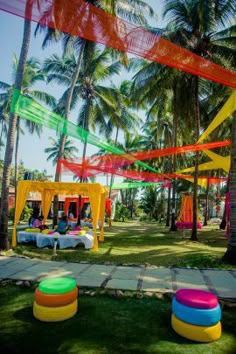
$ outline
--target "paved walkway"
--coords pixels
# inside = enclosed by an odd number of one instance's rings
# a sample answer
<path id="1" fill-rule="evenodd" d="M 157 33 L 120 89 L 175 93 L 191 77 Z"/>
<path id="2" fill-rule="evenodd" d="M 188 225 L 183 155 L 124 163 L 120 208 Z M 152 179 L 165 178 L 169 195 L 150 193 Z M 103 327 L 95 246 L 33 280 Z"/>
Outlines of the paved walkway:
<path id="1" fill-rule="evenodd" d="M 195 288 L 212 291 L 221 298 L 236 299 L 236 269 L 232 270 L 197 269 L 187 268 L 174 268 L 134 266 L 122 266 L 99 264 L 93 264 L 84 262 L 78 263 L 72 263 L 52 261 L 44 261 L 36 259 L 29 259 L 17 257 L 10 257 L 0 256 L 0 279 L 26 280 L 33 281 L 38 281 L 47 276 L 60 276 L 67 275 L 76 278 L 77 284 L 82 287 L 97 287 L 113 289 L 154 292 L 173 292 L 180 288 L 186 287 L 191 288 Z"/>

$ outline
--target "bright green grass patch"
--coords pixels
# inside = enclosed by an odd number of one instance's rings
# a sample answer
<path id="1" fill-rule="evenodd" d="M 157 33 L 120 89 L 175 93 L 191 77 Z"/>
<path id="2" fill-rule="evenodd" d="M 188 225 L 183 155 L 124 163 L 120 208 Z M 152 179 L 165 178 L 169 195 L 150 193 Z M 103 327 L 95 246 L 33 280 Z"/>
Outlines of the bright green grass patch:
<path id="1" fill-rule="evenodd" d="M 171 302 L 167 300 L 126 298 L 114 298 L 106 296 L 97 296 L 93 297 L 79 296 L 78 301 L 78 313 L 74 318 L 60 323 L 43 323 L 33 318 L 32 309 L 34 294 L 32 289 L 22 289 L 15 286 L 0 287 L 1 304 L 0 339 L 1 353 L 61 353 L 104 354 L 149 353 L 210 354 L 236 354 L 236 309 L 223 310 L 223 334 L 220 340 L 207 344 L 194 343 L 179 336 L 173 331 L 170 324 L 171 308 Z"/>
<path id="2" fill-rule="evenodd" d="M 109 262 L 121 264 L 129 263 L 136 264 L 143 264 L 147 263 L 158 266 L 182 266 L 213 268 L 227 268 L 227 266 L 220 261 L 225 252 L 227 245 L 227 240 L 225 236 L 225 231 L 220 230 L 218 225 L 205 227 L 198 231 L 199 242 L 193 242 L 189 241 L 191 230 L 183 231 L 169 232 L 169 229 L 157 223 L 139 222 L 116 223 L 110 228 L 106 228 L 105 233 L 105 243 L 99 243 L 99 249 L 97 252 L 87 251 L 82 246 L 75 249 L 58 250 L 56 260 L 77 261 L 102 262 Z M 38 257 L 42 259 L 52 259 L 52 249 L 39 249 L 34 245 L 20 245 L 16 248 L 16 252 L 31 257 Z"/>

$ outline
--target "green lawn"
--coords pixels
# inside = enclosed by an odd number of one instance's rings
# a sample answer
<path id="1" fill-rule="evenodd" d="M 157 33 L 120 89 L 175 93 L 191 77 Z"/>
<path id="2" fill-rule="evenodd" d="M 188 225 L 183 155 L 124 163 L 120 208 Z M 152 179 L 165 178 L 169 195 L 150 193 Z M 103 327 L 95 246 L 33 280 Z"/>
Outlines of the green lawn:
<path id="1" fill-rule="evenodd" d="M 143 298 L 116 298 L 105 296 L 99 296 L 91 297 L 83 295 L 78 298 L 79 309 L 77 315 L 72 319 L 58 323 L 43 323 L 33 318 L 32 309 L 34 294 L 34 288 L 25 289 L 10 285 L 0 288 L 0 296 L 1 300 L 0 307 L 1 312 L 0 331 L 0 343 L 1 353 L 25 353 L 51 353 L 102 354 L 109 353 L 113 354 L 120 353 L 138 353 L 143 354 L 147 353 L 212 354 L 236 354 L 236 309 L 223 309 L 223 334 L 220 340 L 212 343 L 202 344 L 192 342 L 178 336 L 172 329 L 170 324 L 171 306 L 170 300 L 163 300 Z"/>
<path id="2" fill-rule="evenodd" d="M 158 266 L 180 266 L 203 267 L 211 267 L 222 268 L 227 266 L 221 263 L 221 258 L 225 251 L 227 244 L 227 240 L 225 236 L 225 231 L 219 230 L 219 225 L 207 226 L 198 232 L 200 242 L 189 242 L 190 230 L 174 232 L 169 232 L 169 229 L 157 223 L 131 221 L 124 223 L 120 222 L 105 230 L 105 243 L 99 243 L 99 250 L 96 252 L 86 250 L 82 247 L 77 247 L 76 249 L 58 250 L 56 260 L 77 261 L 104 262 L 113 262 L 119 264 L 130 263 L 139 264 L 143 264 L 147 263 Z M 20 245 L 16 248 L 16 252 L 30 257 L 38 257 L 44 259 L 52 259 L 52 249 L 39 249 L 34 245 Z"/>

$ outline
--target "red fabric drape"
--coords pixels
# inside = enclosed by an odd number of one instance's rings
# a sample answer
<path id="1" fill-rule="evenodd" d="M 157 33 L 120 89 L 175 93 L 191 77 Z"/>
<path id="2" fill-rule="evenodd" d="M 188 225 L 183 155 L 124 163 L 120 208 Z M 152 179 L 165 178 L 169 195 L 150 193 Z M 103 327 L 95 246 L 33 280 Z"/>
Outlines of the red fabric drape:
<path id="1" fill-rule="evenodd" d="M 110 219 L 111 215 L 111 211 L 112 201 L 110 198 L 107 198 L 105 203 L 106 213 L 107 211 L 107 215 Z"/>
<path id="2" fill-rule="evenodd" d="M 173 147 L 160 149 L 139 151 L 127 154 L 128 153 L 120 154 L 108 154 L 100 156 L 94 156 L 85 158 L 84 160 L 80 159 L 74 159 L 70 161 L 70 169 L 74 168 L 73 167 L 73 162 L 75 162 L 75 175 L 77 170 L 77 163 L 83 164 L 84 168 L 83 177 L 86 178 L 90 176 L 89 168 L 92 166 L 97 167 L 107 173 L 111 169 L 116 169 L 127 166 L 135 162 L 135 160 L 145 160 L 153 158 L 166 156 L 176 154 L 191 152 L 220 147 L 226 146 L 230 144 L 230 140 L 226 140 L 224 141 L 219 141 L 207 143 L 184 145 L 186 146 Z M 60 173 L 60 168 L 60 163 L 58 167 Z M 66 164 L 66 161 L 63 162 Z"/>
<path id="3" fill-rule="evenodd" d="M 71 202 L 77 203 L 76 204 L 76 214 L 78 218 L 79 212 L 79 207 L 78 198 L 74 197 L 67 197 L 66 199 L 65 197 L 64 212 L 66 214 L 68 214 L 69 207 Z M 85 196 L 82 196 L 81 199 L 81 210 L 82 210 L 84 203 L 89 201 L 89 198 Z"/>
<path id="4" fill-rule="evenodd" d="M 122 176 L 128 178 L 139 180 L 152 181 L 150 182 L 162 181 L 165 185 L 168 181 L 168 179 L 175 178 L 193 178 L 192 175 L 169 173 L 159 173 L 142 171 L 134 170 L 127 170 L 120 168 L 108 167 L 104 168 L 104 166 L 95 166 L 91 165 L 91 166 L 87 164 L 86 167 L 82 164 L 67 160 L 61 158 L 59 162 L 60 166 L 61 172 L 66 172 L 70 171 L 79 177 L 86 171 L 86 175 L 91 175 L 89 176 L 95 175 L 101 173 L 110 173 L 116 175 Z M 227 178 L 217 178 L 206 176 L 199 176 L 199 178 L 203 178 L 208 179 L 210 184 L 218 183 L 227 180 Z"/>
<path id="5" fill-rule="evenodd" d="M 117 17 L 111 15 L 87 2 L 80 0 L 42 0 L 38 1 L 18 0 L 0 0 L 0 9 L 5 11 L 50 27 L 65 32 L 124 51 L 182 70 L 231 87 L 236 87 L 236 73 L 226 69 L 189 51 L 166 40 L 140 26 L 128 22 Z"/>

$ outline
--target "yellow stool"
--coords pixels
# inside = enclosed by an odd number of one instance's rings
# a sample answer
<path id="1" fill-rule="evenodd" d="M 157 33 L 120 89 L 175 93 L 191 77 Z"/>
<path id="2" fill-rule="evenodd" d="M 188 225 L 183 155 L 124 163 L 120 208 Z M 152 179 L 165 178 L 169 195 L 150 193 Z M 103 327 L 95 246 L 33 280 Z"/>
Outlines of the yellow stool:
<path id="1" fill-rule="evenodd" d="M 172 313 L 171 321 L 172 327 L 175 331 L 177 333 L 183 337 L 184 337 L 191 340 L 199 342 L 211 342 L 216 340 L 220 338 L 221 336 L 221 323 L 220 321 L 214 325 L 212 326 L 202 326 L 190 324 L 183 321 L 179 319 L 173 314 Z"/>
<path id="2" fill-rule="evenodd" d="M 66 320 L 72 317 L 76 314 L 77 310 L 77 298 L 75 301 L 68 305 L 64 306 L 54 307 L 42 306 L 34 302 L 33 307 L 33 314 L 35 318 L 41 321 L 48 322 L 56 322 Z"/>

